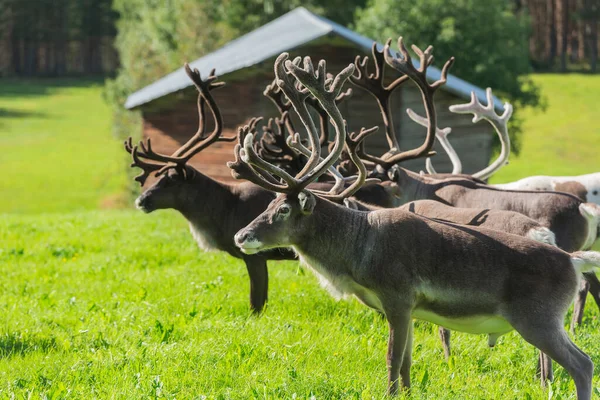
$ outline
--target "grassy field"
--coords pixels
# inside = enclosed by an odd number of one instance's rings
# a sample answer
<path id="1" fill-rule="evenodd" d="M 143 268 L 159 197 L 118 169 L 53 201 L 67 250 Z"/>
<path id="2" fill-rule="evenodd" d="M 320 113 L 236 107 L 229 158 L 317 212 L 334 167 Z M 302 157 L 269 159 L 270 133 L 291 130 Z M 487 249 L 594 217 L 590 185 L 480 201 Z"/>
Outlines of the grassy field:
<path id="1" fill-rule="evenodd" d="M 387 325 L 378 315 L 353 300 L 336 302 L 296 262 L 271 262 L 270 303 L 262 317 L 251 316 L 248 309 L 248 281 L 243 263 L 221 253 L 202 253 L 192 240 L 182 217 L 168 210 L 147 215 L 131 210 L 96 210 L 117 196 L 125 182 L 120 144 L 110 136 L 108 111 L 101 99 L 99 82 L 63 81 L 19 82 L 0 82 L 0 165 L 4 172 L 0 185 L 0 309 L 5 321 L 0 327 L 0 398 L 61 398 L 274 399 L 282 398 L 353 399 L 385 398 Z M 556 378 L 549 389 L 541 389 L 535 377 L 536 351 L 514 333 L 502 337 L 495 348 L 488 349 L 486 337 L 454 333 L 451 362 L 444 361 L 435 326 L 417 321 L 413 357 L 413 399 L 574 399 L 574 384 L 561 367 L 555 367 Z M 599 144 L 593 96 L 581 95 L 600 88 L 600 77 L 537 75 L 551 103 L 547 115 L 528 114 L 522 156 L 503 169 L 495 181 L 510 180 L 533 173 L 583 173 L 598 169 L 592 154 Z M 600 397 L 600 313 L 592 301 L 574 339 L 596 362 L 595 394 Z"/>
<path id="2" fill-rule="evenodd" d="M 294 262 L 271 263 L 270 305 L 262 317 L 252 317 L 248 311 L 248 281 L 242 263 L 220 253 L 202 254 L 191 240 L 180 217 L 168 212 L 147 216 L 129 210 L 0 217 L 0 265 L 1 281 L 0 304 L 4 322 L 0 328 L 0 397 L 16 397 L 79 398 L 222 398 L 297 398 L 339 399 L 382 398 L 385 392 L 387 324 L 376 314 L 353 300 L 336 302 L 320 288 L 311 273 L 303 274 Z M 514 333 L 502 337 L 495 349 L 488 349 L 485 336 L 453 334 L 454 357 L 446 364 L 433 325 L 418 322 L 416 328 L 412 382 L 414 399 L 539 399 L 548 397 L 535 379 L 535 350 Z M 585 325 L 576 335 L 576 341 L 600 366 L 599 315 L 595 304 L 586 309 Z M 557 378 L 552 386 L 553 399 L 573 398 L 574 384 L 562 369 L 557 367 Z M 600 396 L 600 379 L 594 381 Z"/>
<path id="3" fill-rule="evenodd" d="M 600 148 L 600 126 L 597 122 L 600 110 L 600 75 L 587 75 L 573 74 L 569 75 L 551 74 L 533 75 L 533 79 L 542 89 L 542 93 L 547 97 L 548 105 L 546 112 L 527 110 L 523 112 L 524 123 L 523 130 L 525 134 L 522 139 L 522 150 L 519 157 L 511 156 L 509 163 L 490 179 L 491 183 L 511 182 L 532 175 L 577 175 L 600 171 L 598 152 Z"/>
<path id="4" fill-rule="evenodd" d="M 111 119 L 109 109 L 101 97 L 102 81 L 63 80 L 0 81 L 0 169 L 3 173 L 0 182 L 0 212 L 62 212 L 95 209 L 104 204 L 108 206 L 117 199 L 125 184 L 122 150 L 119 144 L 110 134 Z"/>

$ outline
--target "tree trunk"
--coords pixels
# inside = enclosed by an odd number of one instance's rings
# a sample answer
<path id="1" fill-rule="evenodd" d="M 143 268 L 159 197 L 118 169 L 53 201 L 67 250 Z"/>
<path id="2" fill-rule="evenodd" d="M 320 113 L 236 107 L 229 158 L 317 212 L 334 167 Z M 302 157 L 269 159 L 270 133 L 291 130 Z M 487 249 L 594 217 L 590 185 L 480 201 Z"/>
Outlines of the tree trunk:
<path id="1" fill-rule="evenodd" d="M 586 21 L 582 12 L 584 8 L 584 2 L 587 0 L 574 0 L 571 5 L 571 9 L 569 13 L 570 16 L 575 16 L 575 21 L 572 20 L 573 28 L 573 47 L 571 51 L 571 56 L 574 61 L 581 62 L 585 59 L 585 49 L 586 43 L 585 37 L 586 25 Z"/>
<path id="2" fill-rule="evenodd" d="M 599 31 L 598 30 L 598 17 L 591 20 L 589 25 L 590 29 L 590 64 L 591 70 L 594 74 L 597 70 L 598 52 L 599 43 L 598 42 Z M 600 10 L 596 10 L 596 12 L 600 11 Z"/>
<path id="3" fill-rule="evenodd" d="M 557 40 L 556 17 L 556 5 L 554 0 L 549 1 L 548 11 L 549 15 L 548 14 L 547 22 L 549 26 L 549 33 L 548 40 L 549 44 L 548 61 L 548 65 L 551 69 L 554 65 L 557 51 Z"/>
<path id="4" fill-rule="evenodd" d="M 558 36 L 560 41 L 560 67 L 562 72 L 566 72 L 567 68 L 568 47 L 569 43 L 569 0 L 557 0 L 557 15 L 559 22 L 559 27 L 560 31 Z"/>
<path id="5" fill-rule="evenodd" d="M 22 71 L 21 55 L 21 51 L 22 39 L 21 41 L 15 33 L 12 36 L 12 68 L 15 74 L 19 75 Z"/>
<path id="6" fill-rule="evenodd" d="M 37 43 L 32 40 L 25 40 L 24 47 L 24 61 L 23 65 L 24 65 L 23 71 L 26 76 L 34 76 L 37 71 Z"/>
<path id="7" fill-rule="evenodd" d="M 4 22 L 3 26 L 0 26 L 0 39 L 3 41 L 2 50 L 4 54 L 4 59 L 0 64 L 0 75 L 9 74 L 13 71 L 14 42 L 14 17 L 9 3 L 3 11 L 3 16 Z"/>

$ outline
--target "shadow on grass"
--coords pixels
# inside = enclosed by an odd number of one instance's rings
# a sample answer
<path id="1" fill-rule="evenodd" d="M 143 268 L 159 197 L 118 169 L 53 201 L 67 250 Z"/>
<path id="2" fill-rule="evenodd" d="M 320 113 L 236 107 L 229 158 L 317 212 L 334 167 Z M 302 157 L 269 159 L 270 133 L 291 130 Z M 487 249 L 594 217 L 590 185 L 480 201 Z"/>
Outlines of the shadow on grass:
<path id="1" fill-rule="evenodd" d="M 85 87 L 104 84 L 105 77 L 86 77 L 82 78 L 37 78 L 21 79 L 17 78 L 11 79 L 3 79 L 0 83 L 0 98 L 19 97 L 29 97 L 47 95 L 57 89 L 73 87 Z"/>
<path id="2" fill-rule="evenodd" d="M 0 107 L 0 118 L 46 118 L 48 114 L 38 111 L 30 111 L 13 109 L 9 109 Z"/>
<path id="3" fill-rule="evenodd" d="M 28 353 L 35 352 L 41 352 L 45 353 L 57 348 L 56 341 L 54 338 L 23 337 L 18 333 L 6 333 L 0 337 L 0 358 L 8 358 L 16 356 L 22 356 Z"/>

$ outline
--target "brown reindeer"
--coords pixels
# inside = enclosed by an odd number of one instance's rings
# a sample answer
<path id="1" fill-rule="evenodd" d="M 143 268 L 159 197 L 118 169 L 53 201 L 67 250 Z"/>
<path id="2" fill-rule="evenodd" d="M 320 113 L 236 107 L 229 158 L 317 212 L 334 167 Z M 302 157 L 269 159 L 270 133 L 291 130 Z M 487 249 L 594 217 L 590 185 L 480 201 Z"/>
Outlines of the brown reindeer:
<path id="1" fill-rule="evenodd" d="M 234 234 L 258 215 L 275 197 L 273 193 L 249 182 L 234 184 L 227 184 L 216 181 L 187 164 L 189 159 L 216 141 L 229 141 L 237 139 L 221 137 L 223 123 L 219 109 L 210 91 L 223 85 L 212 72 L 206 80 L 202 80 L 198 70 L 193 70 L 186 64 L 186 72 L 199 92 L 198 98 L 199 128 L 195 135 L 185 144 L 170 156 L 159 154 L 152 149 L 150 140 L 137 146 L 132 146 L 130 138 L 125 145 L 127 151 L 131 153 L 134 160 L 132 166 L 140 167 L 144 172 L 135 179 L 142 185 L 152 173 L 160 176 L 158 180 L 137 198 L 136 206 L 146 213 L 169 208 L 177 210 L 188 220 L 191 232 L 200 247 L 206 250 L 217 250 L 224 251 L 237 258 L 241 258 L 246 265 L 250 280 L 250 306 L 253 311 L 258 312 L 262 310 L 267 300 L 268 288 L 267 259 L 295 259 L 294 254 L 290 250 L 278 249 L 254 255 L 246 255 L 237 248 L 233 241 Z M 206 135 L 205 108 L 207 104 L 214 121 L 214 130 Z M 255 127 L 257 120 L 253 120 L 252 129 Z"/>
<path id="2" fill-rule="evenodd" d="M 520 213 L 510 211 L 474 208 L 462 208 L 449 206 L 434 200 L 417 200 L 403 205 L 397 208 L 433 219 L 438 219 L 462 225 L 478 226 L 501 231 L 525 237 L 555 246 L 556 242 L 554 233 L 536 221 Z M 373 211 L 387 208 L 363 202 L 352 198 L 345 198 L 344 205 L 348 208 L 360 211 Z"/>
<path id="3" fill-rule="evenodd" d="M 397 60 L 389 55 L 389 42 L 380 52 L 374 43 L 372 51 L 375 73 L 368 73 L 368 57 L 357 58 L 355 62 L 355 74 L 350 79 L 352 83 L 371 94 L 377 101 L 381 111 L 390 149 L 387 153 L 379 157 L 366 153 L 363 147 L 360 148 L 362 159 L 376 164 L 376 169 L 370 174 L 384 180 L 390 179 L 398 185 L 394 202 L 396 206 L 418 199 L 434 199 L 453 206 L 472 208 L 486 208 L 516 211 L 536 220 L 553 231 L 556 235 L 558 246 L 567 251 L 572 251 L 589 248 L 595 239 L 598 228 L 597 213 L 596 208 L 569 195 L 549 192 L 522 192 L 508 191 L 502 192 L 488 187 L 470 176 L 453 176 L 445 180 L 435 180 L 425 175 L 416 174 L 399 166 L 399 163 L 405 160 L 431 155 L 437 127 L 427 127 L 428 133 L 422 145 L 417 148 L 403 152 L 399 150 L 389 105 L 389 99 L 392 92 L 408 79 L 404 74 L 387 86 L 383 84 L 385 61 L 391 67 L 397 70 Z M 473 113 L 476 121 L 483 118 L 494 125 L 501 137 L 507 137 L 505 123 L 510 117 L 512 108 L 505 105 L 506 110 L 502 116 L 493 117 L 493 104 L 483 107 L 475 98 L 470 103 L 459 106 L 453 106 L 455 112 Z M 381 191 L 383 198 L 364 200 L 359 190 L 356 194 L 357 199 L 380 205 L 390 203 L 387 191 Z M 423 60 L 428 66 L 432 61 L 431 48 L 427 48 Z M 499 165 L 505 163 L 505 156 L 496 161 Z M 492 99 L 490 90 L 487 96 Z M 432 111 L 426 108 L 426 114 Z"/>
<path id="4" fill-rule="evenodd" d="M 235 235 L 235 242 L 247 255 L 270 249 L 291 246 L 303 261 L 336 291 L 355 295 L 365 303 L 383 312 L 388 320 L 390 331 L 387 360 L 389 394 L 395 394 L 400 383 L 405 387 L 410 387 L 410 373 L 413 317 L 466 332 L 488 334 L 491 341 L 514 329 L 526 340 L 545 352 L 562 365 L 575 381 L 578 399 L 591 399 L 593 363 L 570 339 L 563 327 L 563 319 L 576 292 L 581 272 L 600 267 L 600 253 L 579 251 L 571 255 L 557 248 L 522 237 L 479 227 L 470 227 L 432 220 L 398 209 L 380 210 L 368 213 L 355 211 L 330 202 L 351 195 L 364 179 L 365 169 L 358 158 L 360 178 L 341 193 L 317 193 L 308 189 L 308 185 L 326 171 L 340 155 L 346 136 L 344 121 L 333 100 L 354 67 L 350 64 L 328 86 L 324 80 L 325 62 L 321 62 L 316 72 L 307 58 L 302 69 L 297 60 L 289 61 L 285 52 L 277 60 L 275 66 L 279 86 L 292 90 L 292 75 L 321 102 L 333 121 L 336 137 L 332 152 L 320 162 L 319 150 L 314 146 L 311 166 L 293 177 L 281 169 L 261 159 L 253 148 L 253 134 L 245 136 L 243 146 L 236 146 L 237 162 L 231 164 L 237 176 L 242 165 L 265 188 L 280 193 L 262 214 Z M 445 79 L 428 84 L 425 79 L 428 53 L 412 47 L 421 57 L 420 69 L 414 67 L 406 50 L 399 38 L 401 57 L 394 59 L 396 68 L 420 84 L 432 128 L 436 119 L 432 96 Z M 361 138 L 355 137 L 352 153 L 358 151 Z"/>
<path id="5" fill-rule="evenodd" d="M 505 232 L 529 238 L 548 245 L 556 246 L 554 233 L 536 221 L 522 214 L 513 211 L 467 208 L 460 208 L 449 206 L 434 200 L 418 200 L 406 204 L 397 208 L 404 211 L 411 212 L 424 217 L 463 225 L 476 226 Z M 344 205 L 348 208 L 360 211 L 373 211 L 388 208 L 366 203 L 353 198 L 345 198 Z M 540 352 L 540 375 L 543 382 L 553 378 L 551 360 Z M 441 326 L 439 326 L 439 335 L 443 346 L 445 358 L 450 359 L 450 340 L 451 334 L 449 330 Z M 381 185 L 392 191 L 395 185 L 390 182 L 385 182 Z"/>

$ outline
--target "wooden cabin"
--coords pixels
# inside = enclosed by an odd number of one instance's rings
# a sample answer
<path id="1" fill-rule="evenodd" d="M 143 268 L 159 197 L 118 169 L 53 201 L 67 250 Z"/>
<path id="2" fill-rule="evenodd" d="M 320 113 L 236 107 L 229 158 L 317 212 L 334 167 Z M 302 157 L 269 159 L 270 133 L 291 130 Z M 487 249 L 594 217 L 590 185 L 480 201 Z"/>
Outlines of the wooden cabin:
<path id="1" fill-rule="evenodd" d="M 224 135 L 234 135 L 237 127 L 255 116 L 278 117 L 277 108 L 263 94 L 265 86 L 273 81 L 273 62 L 281 52 L 289 52 L 291 57 L 310 55 L 315 63 L 321 59 L 327 60 L 327 72 L 336 73 L 353 61 L 357 55 L 370 55 L 373 41 L 303 8 L 298 8 L 277 19 L 233 41 L 221 48 L 190 63 L 193 68 L 198 68 L 204 78 L 214 67 L 220 80 L 226 82 L 226 86 L 215 91 L 214 96 L 224 118 Z M 196 132 L 198 123 L 196 100 L 197 93 L 182 67 L 128 97 L 125 108 L 141 110 L 143 118 L 143 137 L 152 139 L 154 150 L 170 154 Z M 476 172 L 489 164 L 495 131 L 485 120 L 473 125 L 470 115 L 459 115 L 448 112 L 448 105 L 469 102 L 472 90 L 485 105 L 485 91 L 450 74 L 447 83 L 436 94 L 436 105 L 439 127 L 452 127 L 453 131 L 449 138 L 462 160 L 464 173 Z M 379 111 L 373 97 L 358 88 L 353 88 L 353 95 L 342 103 L 340 109 L 349 126 L 349 131 L 356 131 L 363 127 L 380 126 L 380 131 L 367 141 L 367 149 L 373 154 L 383 154 L 388 148 Z M 420 92 L 410 80 L 396 91 L 392 100 L 396 130 L 402 150 L 419 146 L 424 141 L 425 129 L 411 121 L 405 111 L 407 107 L 424 114 Z M 192 165 L 205 174 L 222 181 L 231 181 L 232 177 L 225 163 L 233 159 L 233 143 L 216 143 L 193 158 Z M 437 154 L 433 161 L 439 173 L 452 170 L 444 150 L 436 143 Z M 424 169 L 425 159 L 407 161 L 404 166 L 415 171 Z M 440 70 L 431 65 L 427 72 L 431 80 L 439 79 Z M 501 102 L 496 99 L 497 112 L 502 110 Z M 386 72 L 393 78 L 393 70 L 387 67 Z M 302 125 L 296 123 L 297 130 Z"/>

